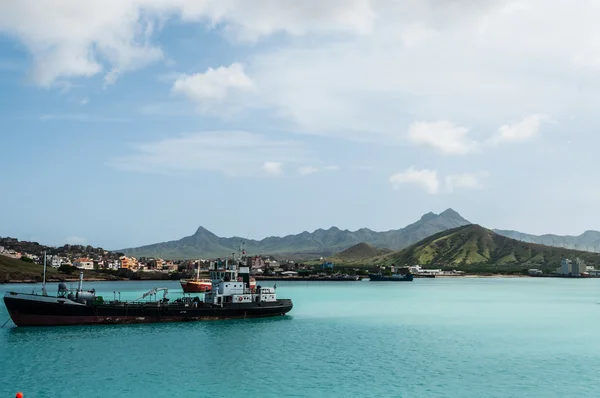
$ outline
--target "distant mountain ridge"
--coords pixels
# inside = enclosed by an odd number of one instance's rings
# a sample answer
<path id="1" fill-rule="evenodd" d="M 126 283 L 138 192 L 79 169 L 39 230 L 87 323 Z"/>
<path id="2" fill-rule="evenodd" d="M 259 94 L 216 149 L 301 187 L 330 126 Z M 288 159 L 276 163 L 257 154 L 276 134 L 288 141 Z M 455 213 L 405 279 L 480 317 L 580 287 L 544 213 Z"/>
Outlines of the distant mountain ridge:
<path id="1" fill-rule="evenodd" d="M 527 234 L 512 230 L 505 230 L 493 229 L 494 232 L 507 237 L 531 243 L 535 243 L 550 246 L 560 247 L 578 250 L 585 250 L 589 251 L 600 252 L 600 231 L 589 230 L 577 236 L 548 234 L 540 235 Z"/>
<path id="2" fill-rule="evenodd" d="M 318 229 L 311 233 L 305 231 L 299 234 L 280 237 L 268 237 L 261 240 L 246 239 L 239 237 L 222 238 L 201 227 L 192 235 L 178 240 L 119 250 L 113 252 L 122 252 L 129 256 L 144 257 L 157 257 L 171 259 L 211 258 L 227 256 L 238 248 L 241 242 L 245 241 L 245 251 L 250 254 L 282 254 L 295 255 L 306 258 L 318 256 L 325 256 L 344 250 L 360 243 L 367 243 L 378 248 L 398 250 L 406 247 L 436 233 L 470 223 L 454 210 L 450 208 L 439 214 L 431 213 L 424 214 L 418 221 L 400 229 L 381 232 L 376 232 L 364 227 L 356 231 L 342 230 L 336 227 L 332 227 L 326 230 Z"/>

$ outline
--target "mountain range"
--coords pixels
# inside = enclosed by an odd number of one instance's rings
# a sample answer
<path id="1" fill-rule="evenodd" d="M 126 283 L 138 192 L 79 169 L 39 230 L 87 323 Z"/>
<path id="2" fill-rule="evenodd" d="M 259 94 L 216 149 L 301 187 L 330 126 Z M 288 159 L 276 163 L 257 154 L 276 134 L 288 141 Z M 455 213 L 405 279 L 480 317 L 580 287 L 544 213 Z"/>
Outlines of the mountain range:
<path id="1" fill-rule="evenodd" d="M 405 249 L 386 255 L 373 258 L 370 263 L 385 265 L 391 264 L 402 265 L 412 265 L 417 264 L 428 265 L 436 267 L 483 271 L 487 269 L 491 272 L 501 270 L 522 270 L 528 268 L 540 268 L 546 271 L 553 271 L 560 266 L 562 258 L 573 258 L 578 257 L 585 261 L 587 265 L 600 266 L 600 253 L 595 253 L 548 246 L 520 241 L 503 236 L 481 226 L 473 224 L 444 231 L 433 235 Z"/>
<path id="2" fill-rule="evenodd" d="M 327 229 L 318 229 L 311 233 L 306 231 L 299 234 L 280 237 L 268 237 L 261 240 L 246 239 L 239 237 L 233 237 L 227 238 L 219 237 L 201 226 L 193 235 L 178 240 L 119 250 L 114 250 L 130 256 L 141 257 L 156 257 L 172 259 L 208 258 L 223 257 L 237 250 L 241 242 L 245 241 L 245 251 L 250 254 L 285 254 L 291 258 L 304 259 L 330 255 L 348 248 L 360 243 L 367 243 L 378 248 L 398 250 L 406 247 L 436 233 L 471 223 L 451 208 L 439 214 L 430 212 L 424 215 L 417 221 L 401 229 L 379 232 L 364 228 L 354 231 L 344 230 L 334 227 Z"/>
<path id="3" fill-rule="evenodd" d="M 241 243 L 245 241 L 245 249 L 248 254 L 257 255 L 285 255 L 290 259 L 302 260 L 334 255 L 363 242 L 375 248 L 398 251 L 435 234 L 454 228 L 473 224 L 450 208 L 439 214 L 431 212 L 424 215 L 417 221 L 403 228 L 380 232 L 364 228 L 354 231 L 344 230 L 334 227 L 327 229 L 318 229 L 311 233 L 306 231 L 299 234 L 280 237 L 268 237 L 261 240 L 246 239 L 239 237 L 220 237 L 200 226 L 194 234 L 178 240 L 113 251 L 136 257 L 156 257 L 170 259 L 214 258 L 227 256 L 238 249 Z M 525 242 L 543 245 L 591 251 L 600 251 L 600 231 L 587 231 L 578 236 L 540 235 L 525 234 L 517 231 L 493 229 L 493 232 L 499 235 Z M 358 251 L 366 254 L 368 250 L 364 247 Z"/>
<path id="4" fill-rule="evenodd" d="M 563 236 L 551 234 L 537 235 L 528 234 L 510 230 L 502 230 L 494 229 L 493 231 L 499 234 L 515 239 L 527 242 L 559 247 L 597 252 L 600 251 L 600 232 L 598 231 L 589 230 L 577 236 L 571 236 L 569 235 Z"/>

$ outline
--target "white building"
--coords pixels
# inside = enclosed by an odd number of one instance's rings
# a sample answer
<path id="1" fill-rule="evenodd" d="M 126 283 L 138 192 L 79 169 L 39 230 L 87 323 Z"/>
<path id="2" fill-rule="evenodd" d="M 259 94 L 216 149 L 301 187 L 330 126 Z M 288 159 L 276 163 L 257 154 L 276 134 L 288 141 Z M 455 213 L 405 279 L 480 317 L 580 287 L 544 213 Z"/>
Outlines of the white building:
<path id="1" fill-rule="evenodd" d="M 414 265 L 416 266 L 412 266 L 408 267 L 410 272 L 414 274 L 439 274 L 443 273 L 441 269 L 425 269 L 423 268 L 419 265 Z"/>
<path id="2" fill-rule="evenodd" d="M 77 260 L 73 262 L 73 266 L 79 269 L 88 270 L 92 270 L 94 269 L 94 265 L 93 261 L 88 258 L 78 258 Z"/>
<path id="3" fill-rule="evenodd" d="M 543 274 L 543 271 L 539 269 L 529 269 L 528 272 L 529 275 L 532 276 L 538 276 Z"/>
<path id="4" fill-rule="evenodd" d="M 595 277 L 600 277 L 600 270 L 591 269 L 593 270 L 588 270 L 588 271 L 590 275 L 590 276 Z"/>
<path id="5" fill-rule="evenodd" d="M 578 258 L 575 258 L 572 263 L 572 269 L 571 271 L 573 275 L 579 275 L 587 271 L 587 269 L 584 261 Z"/>
<path id="6" fill-rule="evenodd" d="M 570 274 L 572 271 L 572 263 L 570 259 L 564 258 L 561 261 L 561 265 L 560 272 L 561 274 L 566 275 Z"/>
<path id="7" fill-rule="evenodd" d="M 588 271 L 584 261 L 578 258 L 572 260 L 565 258 L 561 260 L 561 267 L 559 273 L 563 275 L 567 275 L 572 274 L 570 275 L 578 276 Z"/>
<path id="8" fill-rule="evenodd" d="M 52 267 L 54 268 L 58 268 L 64 263 L 68 262 L 66 259 L 62 258 L 57 255 L 50 255 L 48 256 L 47 257 L 47 264 Z"/>

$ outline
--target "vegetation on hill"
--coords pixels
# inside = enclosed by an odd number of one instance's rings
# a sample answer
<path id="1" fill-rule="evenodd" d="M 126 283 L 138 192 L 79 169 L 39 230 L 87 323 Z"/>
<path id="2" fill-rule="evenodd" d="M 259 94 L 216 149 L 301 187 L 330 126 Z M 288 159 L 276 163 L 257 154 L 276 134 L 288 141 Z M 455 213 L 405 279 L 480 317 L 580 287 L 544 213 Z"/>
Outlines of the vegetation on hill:
<path id="1" fill-rule="evenodd" d="M 334 227 L 326 230 L 318 229 L 311 233 L 305 231 L 299 234 L 282 237 L 270 237 L 260 240 L 243 239 L 239 237 L 225 238 L 219 237 L 202 227 L 198 228 L 195 234 L 179 240 L 120 250 L 127 255 L 138 257 L 158 257 L 168 259 L 214 258 L 227 255 L 237 249 L 243 240 L 245 244 L 246 253 L 271 255 L 278 254 L 293 255 L 297 258 L 328 256 L 351 247 L 360 243 L 367 243 L 376 247 L 397 250 L 408 246 L 432 234 L 469 223 L 451 208 L 439 214 L 427 213 L 420 220 L 401 229 L 382 232 L 377 232 L 364 228 L 354 231 L 344 230 Z"/>
<path id="2" fill-rule="evenodd" d="M 363 242 L 353 246 L 341 252 L 337 253 L 326 259 L 336 264 L 361 264 L 366 262 L 369 263 L 374 258 L 394 252 L 390 249 L 382 248 L 378 248 Z"/>
<path id="3" fill-rule="evenodd" d="M 43 265 L 33 263 L 0 255 L 0 282 L 17 281 L 23 280 L 42 281 L 43 277 Z M 47 278 L 55 277 L 59 277 L 59 272 L 51 267 L 47 267 Z"/>
<path id="4" fill-rule="evenodd" d="M 43 280 L 43 265 L 38 264 L 22 260 L 0 255 L 0 283 L 19 282 L 25 281 L 40 282 Z M 77 280 L 79 277 L 77 270 L 73 267 L 66 272 L 62 272 L 52 267 L 48 266 L 46 272 L 47 281 L 66 280 Z M 106 280 L 104 279 L 119 280 L 124 278 L 120 275 L 101 273 L 95 271 L 87 270 L 85 273 L 85 279 L 89 280 L 99 279 Z"/>
<path id="5" fill-rule="evenodd" d="M 49 256 L 54 255 L 63 256 L 71 258 L 82 257 L 116 258 L 123 253 L 109 252 L 102 248 L 97 248 L 90 245 L 72 245 L 68 244 L 57 247 L 53 247 L 40 244 L 38 242 L 22 241 L 15 238 L 7 237 L 0 237 L 0 246 L 7 250 L 13 250 L 16 252 L 26 253 L 42 257 L 45 251 Z"/>
<path id="6" fill-rule="evenodd" d="M 600 266 L 600 254 L 582 251 L 578 251 L 523 242 L 503 236 L 477 225 L 467 225 L 435 234 L 403 250 L 382 257 L 377 262 L 384 265 L 392 264 L 401 265 L 422 265 L 433 266 L 437 268 L 484 272 L 500 272 L 521 271 L 531 268 L 538 268 L 548 272 L 556 270 L 560 265 L 562 258 L 573 258 L 578 257 L 585 261 L 587 265 Z"/>

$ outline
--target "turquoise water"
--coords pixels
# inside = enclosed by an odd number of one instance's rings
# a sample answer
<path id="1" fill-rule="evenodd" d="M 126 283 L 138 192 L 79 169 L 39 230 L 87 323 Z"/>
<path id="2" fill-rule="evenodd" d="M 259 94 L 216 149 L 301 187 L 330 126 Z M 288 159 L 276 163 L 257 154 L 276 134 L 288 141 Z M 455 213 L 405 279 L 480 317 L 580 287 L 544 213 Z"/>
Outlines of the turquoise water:
<path id="1" fill-rule="evenodd" d="M 418 279 L 411 283 L 339 282 L 276 282 L 279 297 L 294 299 L 294 308 L 288 316 L 268 319 L 149 325 L 120 325 L 38 328 L 17 328 L 10 325 L 0 330 L 0 397 L 14 397 L 15 391 L 22 391 L 25 397 L 114 397 L 122 394 L 133 397 L 542 397 L 597 397 L 596 383 L 600 362 L 600 304 L 600 279 L 508 278 Z M 98 282 L 85 285 L 112 299 L 114 289 L 122 292 L 122 298 L 134 298 L 152 287 L 168 286 L 171 290 L 169 297 L 175 298 L 180 289 L 176 282 Z M 40 285 L 0 285 L 0 295 L 6 290 L 30 291 Z M 8 318 L 4 304 L 0 308 L 0 325 Z M 49 292 L 53 294 L 57 286 L 50 285 Z"/>

